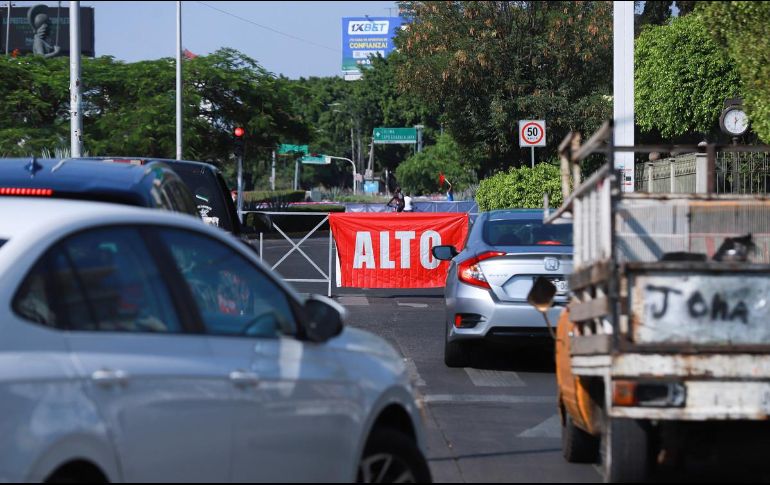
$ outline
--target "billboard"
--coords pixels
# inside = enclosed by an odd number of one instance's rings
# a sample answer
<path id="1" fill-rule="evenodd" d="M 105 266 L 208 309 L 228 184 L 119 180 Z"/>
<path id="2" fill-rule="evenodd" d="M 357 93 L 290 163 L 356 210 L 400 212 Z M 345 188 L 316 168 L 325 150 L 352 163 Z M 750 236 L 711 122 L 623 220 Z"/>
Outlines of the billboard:
<path id="1" fill-rule="evenodd" d="M 32 54 L 37 32 L 39 44 L 46 46 L 46 52 L 53 53 L 54 51 L 61 56 L 69 56 L 69 7 L 35 5 L 28 7 L 11 7 L 9 52 L 16 51 L 20 54 Z M 81 33 L 81 49 L 84 56 L 95 57 L 94 12 L 94 7 L 80 7 Z M 0 53 L 4 54 L 6 50 L 6 30 L 8 25 L 7 8 L 1 8 L 0 13 Z M 32 25 L 37 20 L 37 26 Z"/>
<path id="2" fill-rule="evenodd" d="M 342 62 L 342 70 L 347 74 L 360 73 L 362 69 L 371 64 L 369 57 L 379 55 L 386 58 L 395 48 L 393 41 L 396 34 L 406 22 L 403 17 L 344 17 L 342 21 L 343 57 Z"/>

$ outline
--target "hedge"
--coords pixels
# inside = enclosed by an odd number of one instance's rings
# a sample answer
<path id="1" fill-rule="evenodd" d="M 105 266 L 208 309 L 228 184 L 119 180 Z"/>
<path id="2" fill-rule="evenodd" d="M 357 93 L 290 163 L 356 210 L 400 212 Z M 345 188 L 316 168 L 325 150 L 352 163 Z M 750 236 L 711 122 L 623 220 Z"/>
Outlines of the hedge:
<path id="1" fill-rule="evenodd" d="M 560 169 L 556 166 L 545 163 L 537 164 L 534 169 L 528 167 L 514 168 L 482 180 L 476 193 L 476 200 L 480 211 L 486 211 L 511 208 L 543 208 L 543 193 L 549 193 L 550 207 L 559 207 L 563 201 L 560 178 Z"/>

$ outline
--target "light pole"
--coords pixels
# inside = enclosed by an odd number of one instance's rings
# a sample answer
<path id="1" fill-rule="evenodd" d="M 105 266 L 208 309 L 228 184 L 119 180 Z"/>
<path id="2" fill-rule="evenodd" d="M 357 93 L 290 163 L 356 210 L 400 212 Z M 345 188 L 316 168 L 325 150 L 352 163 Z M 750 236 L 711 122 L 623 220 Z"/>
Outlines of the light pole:
<path id="1" fill-rule="evenodd" d="M 11 18 L 11 13 L 12 5 L 10 1 L 8 3 L 6 32 L 5 47 L 5 55 L 8 56 L 9 54 L 10 26 Z"/>
<path id="2" fill-rule="evenodd" d="M 182 51 L 182 2 L 177 0 L 177 36 L 176 59 L 176 159 L 181 160 L 182 158 L 183 145 L 182 132 Z"/>
<path id="3" fill-rule="evenodd" d="M 70 1 L 70 98 L 71 142 L 70 153 L 73 158 L 78 158 L 82 156 L 82 115 L 81 108 L 82 104 L 81 83 L 81 52 L 80 29 L 80 1 Z"/>
<path id="4" fill-rule="evenodd" d="M 353 160 L 343 157 L 339 157 L 326 155 L 326 157 L 330 160 L 344 160 L 350 162 L 352 166 L 353 170 L 353 194 L 357 193 L 356 187 L 357 177 L 357 171 L 355 162 L 353 162 Z"/>

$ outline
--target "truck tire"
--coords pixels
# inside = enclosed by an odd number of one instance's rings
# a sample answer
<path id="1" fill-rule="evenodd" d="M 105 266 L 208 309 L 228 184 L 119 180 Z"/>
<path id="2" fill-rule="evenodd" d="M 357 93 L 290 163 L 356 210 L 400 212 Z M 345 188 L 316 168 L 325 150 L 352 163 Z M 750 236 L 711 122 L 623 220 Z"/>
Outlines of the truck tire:
<path id="1" fill-rule="evenodd" d="M 599 439 L 598 439 L 575 425 L 568 412 L 564 411 L 564 417 L 562 424 L 562 450 L 564 458 L 571 463 L 595 463 L 599 457 Z"/>
<path id="2" fill-rule="evenodd" d="M 648 433 L 640 420 L 620 418 L 606 418 L 601 440 L 601 451 L 602 467 L 605 483 L 645 482 L 650 468 L 650 446 Z"/>
<path id="3" fill-rule="evenodd" d="M 453 341 L 445 340 L 444 357 L 445 365 L 452 368 L 461 367 L 467 367 L 470 363 L 470 349 L 468 343 L 459 341 Z"/>

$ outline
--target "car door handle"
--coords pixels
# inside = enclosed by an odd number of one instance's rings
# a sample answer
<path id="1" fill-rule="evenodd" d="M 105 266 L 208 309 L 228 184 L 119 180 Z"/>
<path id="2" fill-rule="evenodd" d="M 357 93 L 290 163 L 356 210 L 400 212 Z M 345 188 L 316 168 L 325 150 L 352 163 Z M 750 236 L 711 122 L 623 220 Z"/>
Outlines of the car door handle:
<path id="1" fill-rule="evenodd" d="M 105 387 L 109 387 L 117 385 L 123 385 L 127 384 L 129 377 L 127 373 L 121 370 L 101 369 L 92 373 L 91 378 L 98 385 Z"/>
<path id="2" fill-rule="evenodd" d="M 259 384 L 259 377 L 254 373 L 241 370 L 237 370 L 229 373 L 229 378 L 232 383 L 238 387 L 246 387 L 255 386 Z"/>

